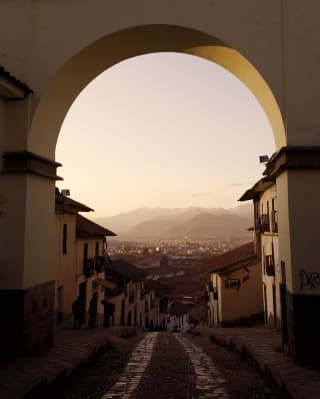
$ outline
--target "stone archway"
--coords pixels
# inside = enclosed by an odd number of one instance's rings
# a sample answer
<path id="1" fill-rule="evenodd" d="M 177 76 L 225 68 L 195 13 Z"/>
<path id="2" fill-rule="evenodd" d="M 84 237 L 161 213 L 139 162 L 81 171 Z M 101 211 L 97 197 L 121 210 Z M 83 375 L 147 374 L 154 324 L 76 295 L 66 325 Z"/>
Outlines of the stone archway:
<path id="1" fill-rule="evenodd" d="M 304 342 L 309 341 L 308 353 L 315 359 L 320 357 L 320 351 L 312 351 L 312 343 L 316 344 L 320 329 L 313 316 L 320 304 L 320 286 L 314 284 L 307 289 L 300 284 L 301 271 L 312 276 L 319 271 L 320 257 L 318 249 L 317 226 L 320 220 L 320 114 L 317 109 L 320 99 L 320 80 L 318 70 L 320 60 L 319 3 L 314 1 L 303 7 L 297 2 L 258 2 L 250 0 L 224 0 L 195 2 L 176 0 L 146 3 L 142 0 L 122 2 L 81 1 L 73 0 L 62 6 L 56 2 L 37 2 L 27 0 L 22 3 L 6 2 L 0 5 L 0 64 L 31 87 L 33 94 L 16 98 L 12 101 L 0 98 L 0 148 L 2 173 L 0 177 L 0 302 L 4 304 L 10 299 L 17 311 L 7 327 L 5 336 L 12 339 L 12 348 L 18 342 L 31 342 L 38 336 L 36 344 L 52 342 L 52 317 L 55 273 L 53 199 L 57 165 L 54 161 L 55 145 L 64 116 L 78 94 L 91 80 L 108 67 L 129 57 L 159 51 L 173 51 L 196 55 L 218 63 L 240 78 L 257 97 L 268 116 L 274 132 L 278 153 L 269 166 L 269 171 L 277 180 L 279 211 L 280 258 L 287 266 L 288 313 L 290 317 L 292 353 L 302 353 Z M 31 306 L 40 302 L 46 304 L 46 311 L 40 316 L 41 307 Z M 306 339 L 297 326 L 302 326 L 310 333 Z M 310 214 L 315 224 L 310 227 Z"/>

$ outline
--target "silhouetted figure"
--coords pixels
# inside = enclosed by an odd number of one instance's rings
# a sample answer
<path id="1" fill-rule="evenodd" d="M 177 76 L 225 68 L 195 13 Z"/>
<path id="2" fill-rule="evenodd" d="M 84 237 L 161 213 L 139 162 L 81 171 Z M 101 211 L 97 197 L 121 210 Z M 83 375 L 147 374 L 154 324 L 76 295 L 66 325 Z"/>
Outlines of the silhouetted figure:
<path id="1" fill-rule="evenodd" d="M 78 298 L 73 302 L 72 309 L 74 324 L 74 328 L 76 329 L 80 329 L 82 324 L 83 324 L 83 312 L 84 306 L 80 297 L 79 295 Z"/>
<path id="2" fill-rule="evenodd" d="M 109 302 L 108 301 L 106 296 L 105 299 L 101 301 L 101 302 L 104 307 L 104 318 L 103 325 L 105 328 L 110 327 L 110 317 L 114 318 L 113 317 L 113 316 L 115 309 L 115 305 Z"/>
<path id="3" fill-rule="evenodd" d="M 96 321 L 97 317 L 97 311 L 98 303 L 97 301 L 98 297 L 97 293 L 94 293 L 89 305 L 89 309 L 88 314 L 89 312 L 89 320 L 88 325 L 90 329 L 94 328 L 95 326 Z"/>

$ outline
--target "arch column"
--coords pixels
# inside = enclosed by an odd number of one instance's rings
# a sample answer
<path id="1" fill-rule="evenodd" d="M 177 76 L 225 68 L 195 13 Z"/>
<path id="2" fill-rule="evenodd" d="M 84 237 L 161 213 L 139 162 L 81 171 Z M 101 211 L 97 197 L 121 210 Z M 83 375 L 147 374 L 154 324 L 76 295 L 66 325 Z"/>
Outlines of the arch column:
<path id="1" fill-rule="evenodd" d="M 320 306 L 320 253 L 319 249 L 320 193 L 320 146 L 284 146 L 269 163 L 267 169 L 268 175 L 276 178 L 279 231 L 279 241 L 280 269 L 282 281 L 286 283 L 286 315 L 283 314 L 283 326 L 287 325 L 287 342 L 283 342 L 288 346 L 289 351 L 301 365 L 320 367 L 320 349 L 318 343 L 318 338 L 320 334 L 320 324 L 317 316 Z"/>
<path id="2" fill-rule="evenodd" d="M 23 353 L 32 353 L 52 344 L 54 328 L 55 258 L 54 213 L 54 198 L 56 174 L 56 169 L 60 164 L 27 151 L 26 140 L 28 129 L 28 111 L 30 104 L 30 99 L 14 101 L 6 101 L 0 100 L 0 110 L 4 123 L 0 128 L 0 163 L 1 167 L 0 182 L 0 263 L 1 268 L 0 277 L 0 311 L 4 320 L 1 330 L 0 358 L 8 358 Z"/>

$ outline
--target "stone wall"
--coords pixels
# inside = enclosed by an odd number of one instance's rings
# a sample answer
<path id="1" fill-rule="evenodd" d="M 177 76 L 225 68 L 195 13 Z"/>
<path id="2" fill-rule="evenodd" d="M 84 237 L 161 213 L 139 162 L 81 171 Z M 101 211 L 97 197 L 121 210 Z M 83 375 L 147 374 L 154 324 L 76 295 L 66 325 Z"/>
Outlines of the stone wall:
<path id="1" fill-rule="evenodd" d="M 36 353 L 53 344 L 54 305 L 54 280 L 25 290 L 0 290 L 0 311 L 2 319 L 0 338 L 0 359 L 10 359 L 19 355 L 32 354 Z"/>

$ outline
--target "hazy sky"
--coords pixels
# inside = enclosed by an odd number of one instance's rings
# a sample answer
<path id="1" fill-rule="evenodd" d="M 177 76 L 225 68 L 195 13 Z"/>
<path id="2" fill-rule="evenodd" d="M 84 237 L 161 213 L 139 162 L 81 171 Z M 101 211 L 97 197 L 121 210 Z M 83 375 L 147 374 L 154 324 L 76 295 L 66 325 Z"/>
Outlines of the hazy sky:
<path id="1" fill-rule="evenodd" d="M 139 207 L 184 207 L 193 206 L 230 208 L 238 205 L 237 200 L 243 192 L 261 177 L 263 166 L 259 163 L 258 156 L 264 154 L 270 155 L 276 150 L 269 122 L 259 103 L 251 93 L 238 79 L 216 64 L 193 56 L 173 53 L 157 53 L 130 59 L 107 70 L 88 85 L 72 105 L 62 127 L 56 151 L 56 159 L 64 165 L 58 172 L 65 180 L 57 185 L 61 188 L 70 188 L 71 197 L 95 209 L 94 217 L 112 215 Z"/>

